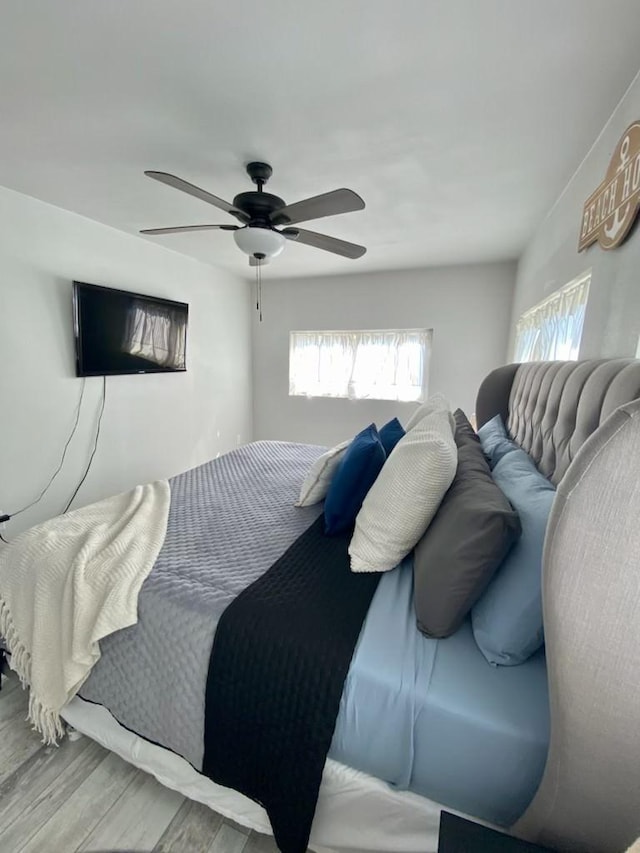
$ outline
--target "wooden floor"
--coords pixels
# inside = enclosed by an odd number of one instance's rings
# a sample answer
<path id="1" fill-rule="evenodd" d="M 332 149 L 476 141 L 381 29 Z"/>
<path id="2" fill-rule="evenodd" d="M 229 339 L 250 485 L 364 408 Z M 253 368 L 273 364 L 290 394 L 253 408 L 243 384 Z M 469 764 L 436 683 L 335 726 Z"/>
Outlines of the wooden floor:
<path id="1" fill-rule="evenodd" d="M 86 737 L 66 738 L 59 748 L 45 747 L 26 721 L 27 696 L 12 673 L 3 683 L 0 693 L 0 852 L 5 853 L 74 853 L 78 851 L 130 851 L 139 853 L 278 853 L 273 839 L 244 829 L 207 808 L 163 787 L 151 776 L 135 768 Z"/>

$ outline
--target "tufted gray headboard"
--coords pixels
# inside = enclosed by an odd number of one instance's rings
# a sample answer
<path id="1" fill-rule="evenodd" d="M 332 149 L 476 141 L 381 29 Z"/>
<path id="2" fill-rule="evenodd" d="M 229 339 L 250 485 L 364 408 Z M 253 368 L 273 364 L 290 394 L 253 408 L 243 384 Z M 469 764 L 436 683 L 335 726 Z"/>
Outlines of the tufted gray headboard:
<path id="1" fill-rule="evenodd" d="M 476 411 L 478 426 L 500 413 L 510 434 L 533 458 L 541 472 L 558 486 L 546 533 L 542 568 L 544 625 L 550 701 L 551 741 L 544 775 L 533 802 L 511 832 L 555 849 L 588 853 L 612 853 L 625 849 L 640 832 L 640 728 L 637 717 L 640 704 L 640 644 L 638 640 L 640 593 L 640 359 L 605 359 L 576 362 L 546 362 L 506 365 L 489 374 L 479 389 Z"/>
<path id="2" fill-rule="evenodd" d="M 640 397 L 640 359 L 603 359 L 602 360 L 538 362 L 508 365 L 497 369 L 487 376 L 479 389 L 476 407 L 477 422 L 480 427 L 498 413 L 502 416 L 509 433 L 534 460 L 539 470 L 555 484 L 559 483 L 579 449 L 590 435 L 620 406 Z"/>

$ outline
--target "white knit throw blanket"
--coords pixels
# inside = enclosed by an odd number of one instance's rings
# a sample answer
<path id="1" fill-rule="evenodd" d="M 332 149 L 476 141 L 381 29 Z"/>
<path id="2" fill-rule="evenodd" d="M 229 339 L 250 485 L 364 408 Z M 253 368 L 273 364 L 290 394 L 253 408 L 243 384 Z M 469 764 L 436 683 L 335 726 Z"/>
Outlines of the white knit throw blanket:
<path id="1" fill-rule="evenodd" d="M 170 491 L 168 481 L 158 481 L 52 519 L 21 534 L 7 546 L 0 545 L 0 631 L 11 654 L 10 664 L 25 685 L 30 686 L 29 719 L 47 743 L 54 743 L 65 733 L 59 711 L 77 692 L 100 657 L 99 639 L 137 622 L 137 598 L 142 584 L 154 565 L 165 538 L 170 504 Z"/>

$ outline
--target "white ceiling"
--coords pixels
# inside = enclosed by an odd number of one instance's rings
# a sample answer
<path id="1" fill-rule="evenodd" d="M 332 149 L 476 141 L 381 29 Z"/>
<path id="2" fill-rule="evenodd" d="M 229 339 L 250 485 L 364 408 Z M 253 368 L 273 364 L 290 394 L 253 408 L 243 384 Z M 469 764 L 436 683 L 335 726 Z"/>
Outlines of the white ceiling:
<path id="1" fill-rule="evenodd" d="M 367 210 L 302 226 L 365 244 L 370 251 L 356 262 L 292 243 L 269 268 L 269 275 L 294 276 L 515 258 L 571 175 L 639 68 L 640 4 L 637 0 L 198 0 L 31 0 L 3 3 L 0 34 L 0 184 L 134 234 L 142 227 L 234 221 L 230 216 L 143 176 L 144 168 L 172 172 L 229 200 L 252 187 L 242 169 L 249 159 L 268 160 L 275 170 L 268 189 L 290 201 L 348 185 L 365 198 Z M 227 232 L 213 232 L 152 238 L 177 251 L 249 276 L 246 261 Z"/>

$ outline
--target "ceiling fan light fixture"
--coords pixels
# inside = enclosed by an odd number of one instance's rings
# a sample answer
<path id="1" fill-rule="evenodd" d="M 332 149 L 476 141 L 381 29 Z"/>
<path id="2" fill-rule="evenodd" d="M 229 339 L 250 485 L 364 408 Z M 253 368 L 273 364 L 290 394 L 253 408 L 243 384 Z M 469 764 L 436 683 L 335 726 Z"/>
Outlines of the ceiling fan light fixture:
<path id="1" fill-rule="evenodd" d="M 267 227 L 247 226 L 234 231 L 234 238 L 237 245 L 243 252 L 252 257 L 260 256 L 263 258 L 273 258 L 280 254 L 283 250 L 286 242 L 286 238 L 278 232 Z"/>

